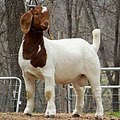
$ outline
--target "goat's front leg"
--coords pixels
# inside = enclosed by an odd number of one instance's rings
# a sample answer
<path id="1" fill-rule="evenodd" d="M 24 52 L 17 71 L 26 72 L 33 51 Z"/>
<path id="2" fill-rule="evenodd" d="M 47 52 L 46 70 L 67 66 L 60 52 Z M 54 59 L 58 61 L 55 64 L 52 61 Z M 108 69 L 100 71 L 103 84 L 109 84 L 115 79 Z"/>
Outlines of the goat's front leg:
<path id="1" fill-rule="evenodd" d="M 45 97 L 47 102 L 47 106 L 45 114 L 46 117 L 54 117 L 56 114 L 56 107 L 54 101 L 55 103 L 55 84 L 54 77 L 48 76 L 46 76 L 45 79 Z"/>
<path id="2" fill-rule="evenodd" d="M 32 114 L 32 112 L 34 108 L 34 103 L 35 89 L 35 80 L 31 79 L 31 76 L 28 76 L 28 75 L 24 73 L 23 75 L 25 83 L 26 91 L 27 103 L 26 107 L 24 111 L 24 114 L 29 115 L 31 116 Z"/>

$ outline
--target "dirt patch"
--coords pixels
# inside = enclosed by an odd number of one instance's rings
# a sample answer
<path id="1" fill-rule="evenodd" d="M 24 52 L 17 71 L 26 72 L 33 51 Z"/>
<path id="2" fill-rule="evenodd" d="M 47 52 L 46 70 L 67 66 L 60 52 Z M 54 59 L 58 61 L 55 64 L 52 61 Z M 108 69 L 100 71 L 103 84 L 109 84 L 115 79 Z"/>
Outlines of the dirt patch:
<path id="1" fill-rule="evenodd" d="M 55 118 L 46 118 L 45 119 L 44 114 L 35 113 L 30 117 L 31 116 L 27 116 L 22 113 L 11 113 L 7 112 L 9 113 L 0 113 L 0 120 L 95 120 L 94 115 L 95 114 L 83 114 L 78 118 L 73 118 L 72 119 L 71 114 L 61 113 L 57 114 Z M 104 120 L 120 120 L 120 119 L 113 117 L 104 116 Z"/>

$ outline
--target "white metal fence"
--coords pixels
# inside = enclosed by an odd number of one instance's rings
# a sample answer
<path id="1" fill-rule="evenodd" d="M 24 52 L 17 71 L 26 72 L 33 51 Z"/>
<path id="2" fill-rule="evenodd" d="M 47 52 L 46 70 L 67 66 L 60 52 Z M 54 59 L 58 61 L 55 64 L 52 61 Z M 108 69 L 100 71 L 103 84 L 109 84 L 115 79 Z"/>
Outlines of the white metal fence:
<path id="1" fill-rule="evenodd" d="M 120 107 L 120 85 L 113 85 L 115 86 L 108 85 L 108 80 L 105 80 L 108 78 L 105 76 L 105 72 L 108 71 L 114 72 L 115 71 L 120 71 L 120 67 L 116 68 L 101 68 L 101 83 L 102 81 L 104 85 L 100 86 L 102 87 L 102 95 L 104 110 L 107 111 L 112 111 L 112 89 L 119 89 L 119 93 L 118 95 L 119 99 L 118 103 L 119 101 L 119 109 Z M 85 85 L 86 89 L 84 100 L 85 100 L 84 112 L 91 112 L 93 111 L 94 113 L 96 106 L 96 104 L 94 99 L 92 95 L 91 88 L 90 86 L 86 86 Z M 67 98 L 68 102 L 68 112 L 72 112 L 74 108 L 75 102 L 75 94 L 73 90 L 73 87 L 70 85 L 68 85 L 68 90 L 67 88 L 68 96 Z M 111 74 L 113 74 L 112 72 Z M 89 90 L 89 94 L 88 92 Z M 113 76 L 114 78 L 114 75 Z"/>
<path id="2" fill-rule="evenodd" d="M 18 112 L 19 110 L 19 105 L 21 104 L 20 97 L 22 84 L 20 78 L 16 77 L 0 77 L 0 111 L 3 112 L 7 112 L 9 111 L 14 112 L 14 111 Z"/>

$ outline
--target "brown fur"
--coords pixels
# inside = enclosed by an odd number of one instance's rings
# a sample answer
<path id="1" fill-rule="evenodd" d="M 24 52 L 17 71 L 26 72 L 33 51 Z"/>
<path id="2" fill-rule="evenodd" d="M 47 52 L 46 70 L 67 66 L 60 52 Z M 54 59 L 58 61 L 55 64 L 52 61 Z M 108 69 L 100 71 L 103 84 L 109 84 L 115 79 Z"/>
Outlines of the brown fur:
<path id="1" fill-rule="evenodd" d="M 42 9 L 44 9 L 40 6 L 36 6 L 35 8 L 30 10 L 21 16 L 20 23 L 21 28 L 22 32 L 26 34 L 27 33 L 28 33 L 31 27 L 37 30 L 42 30 L 40 31 L 45 30 L 48 28 L 49 22 L 49 13 L 50 12 L 46 11 L 42 13 Z"/>
<path id="2" fill-rule="evenodd" d="M 47 29 L 49 24 L 49 15 L 48 11 L 46 11 L 42 13 L 42 9 L 44 9 L 40 6 L 38 6 L 33 9 L 28 11 L 27 13 L 23 14 L 20 21 L 21 29 L 25 34 L 23 40 L 24 38 L 23 47 L 23 58 L 27 60 L 30 60 L 30 62 L 35 68 L 38 67 L 44 67 L 46 63 L 47 57 L 46 50 L 44 44 L 43 35 L 43 31 Z M 42 50 L 38 51 L 39 49 L 39 45 L 42 48 L 40 49 Z"/>
<path id="3" fill-rule="evenodd" d="M 33 16 L 31 12 L 28 12 L 26 13 L 22 16 L 20 21 L 21 27 L 22 32 L 26 34 L 30 29 L 32 21 Z"/>
<path id="4" fill-rule="evenodd" d="M 27 60 L 30 60 L 30 62 L 35 68 L 38 67 L 44 67 L 46 63 L 47 57 L 46 50 L 44 44 L 43 37 L 43 33 L 41 32 L 39 33 L 38 31 L 38 33 L 34 31 L 32 32 L 33 31 L 28 31 L 30 32 L 26 34 L 24 38 L 25 39 L 23 45 L 23 58 Z M 38 53 L 39 46 L 40 45 L 41 47 L 41 49 Z"/>
<path id="5" fill-rule="evenodd" d="M 31 98 L 32 94 L 30 92 L 26 91 L 26 99 L 29 100 L 27 99 Z"/>
<path id="6" fill-rule="evenodd" d="M 46 91 L 45 94 L 46 101 L 49 101 L 52 95 L 52 92 L 50 91 Z"/>

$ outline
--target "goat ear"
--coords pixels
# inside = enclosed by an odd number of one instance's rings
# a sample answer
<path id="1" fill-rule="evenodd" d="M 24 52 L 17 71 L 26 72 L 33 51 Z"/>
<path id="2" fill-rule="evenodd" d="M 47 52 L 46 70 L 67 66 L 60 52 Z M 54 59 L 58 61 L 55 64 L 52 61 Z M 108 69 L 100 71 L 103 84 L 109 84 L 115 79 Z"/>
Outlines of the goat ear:
<path id="1" fill-rule="evenodd" d="M 28 32 L 29 32 L 31 25 L 33 16 L 31 12 L 28 12 L 26 13 L 21 16 L 20 23 L 21 28 L 22 32 L 26 34 Z"/>
<path id="2" fill-rule="evenodd" d="M 49 19 L 49 12 L 47 11 L 45 11 L 44 14 L 45 17 Z"/>

